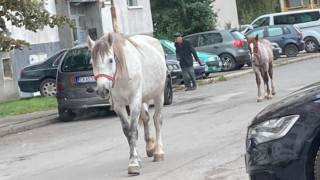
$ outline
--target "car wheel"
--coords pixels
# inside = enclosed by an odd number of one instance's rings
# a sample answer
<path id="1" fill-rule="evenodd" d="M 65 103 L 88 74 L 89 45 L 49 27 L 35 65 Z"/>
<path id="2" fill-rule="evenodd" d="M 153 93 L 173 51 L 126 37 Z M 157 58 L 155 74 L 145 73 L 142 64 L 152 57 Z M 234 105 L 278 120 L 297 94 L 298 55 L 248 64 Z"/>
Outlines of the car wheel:
<path id="1" fill-rule="evenodd" d="M 222 62 L 221 72 L 222 71 L 229 71 L 234 70 L 234 69 L 236 65 L 234 58 L 231 55 L 227 54 L 222 54 L 221 56 L 220 54 L 220 58 Z"/>
<path id="2" fill-rule="evenodd" d="M 316 39 L 312 37 L 308 37 L 304 39 L 305 43 L 305 50 L 309 53 L 313 53 L 318 51 L 319 47 L 318 43 Z"/>
<path id="3" fill-rule="evenodd" d="M 76 116 L 75 113 L 74 113 L 70 110 L 64 109 L 60 109 L 59 107 L 58 111 L 60 120 L 64 122 L 68 122 L 73 120 Z"/>
<path id="4" fill-rule="evenodd" d="M 293 57 L 297 56 L 298 52 L 298 47 L 296 45 L 292 44 L 287 44 L 284 49 L 285 53 L 287 57 Z"/>
<path id="5" fill-rule="evenodd" d="M 166 80 L 164 92 L 164 105 L 168 105 L 172 104 L 173 99 L 173 95 L 172 84 L 171 80 L 168 76 L 166 79 Z"/>
<path id="6" fill-rule="evenodd" d="M 210 74 L 211 73 L 205 73 L 205 78 L 208 78 Z"/>
<path id="7" fill-rule="evenodd" d="M 55 96 L 56 94 L 56 80 L 54 79 L 45 79 L 40 85 L 40 93 L 42 97 Z"/>

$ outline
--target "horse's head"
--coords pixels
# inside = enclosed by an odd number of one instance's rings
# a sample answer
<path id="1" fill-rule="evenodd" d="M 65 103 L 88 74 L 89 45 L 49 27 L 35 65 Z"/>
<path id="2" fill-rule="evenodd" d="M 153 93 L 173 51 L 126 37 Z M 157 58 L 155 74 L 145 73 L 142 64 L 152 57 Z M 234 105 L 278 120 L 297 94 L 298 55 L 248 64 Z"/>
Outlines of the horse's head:
<path id="1" fill-rule="evenodd" d="M 250 52 L 250 59 L 253 63 L 257 58 L 258 60 L 259 55 L 258 42 L 259 38 L 257 34 L 256 37 L 246 37 L 248 45 L 248 48 Z"/>
<path id="2" fill-rule="evenodd" d="M 88 44 L 88 47 L 91 52 L 91 61 L 93 68 L 94 78 L 96 79 L 97 83 L 97 91 L 96 91 L 99 96 L 104 99 L 108 99 L 110 95 L 110 91 L 114 84 L 117 73 L 117 68 L 116 61 L 114 53 L 112 46 L 112 36 L 110 35 L 107 37 L 103 37 L 95 42 L 88 36 L 87 40 Z"/>

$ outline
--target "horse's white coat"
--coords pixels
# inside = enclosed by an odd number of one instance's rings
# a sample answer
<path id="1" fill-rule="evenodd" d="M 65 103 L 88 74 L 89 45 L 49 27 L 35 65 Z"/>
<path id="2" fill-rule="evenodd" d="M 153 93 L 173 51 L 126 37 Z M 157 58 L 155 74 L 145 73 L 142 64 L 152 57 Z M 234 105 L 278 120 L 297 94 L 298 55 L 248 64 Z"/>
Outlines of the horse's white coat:
<path id="1" fill-rule="evenodd" d="M 112 47 L 116 40 L 124 40 L 123 48 L 120 54 L 114 54 L 111 48 L 107 55 L 104 55 L 105 59 L 102 59 L 101 56 L 93 61 L 93 70 L 95 76 L 101 73 L 112 76 L 115 72 L 116 67 L 120 69 L 120 63 L 111 63 L 115 56 L 120 57 L 122 52 L 126 63 L 126 69 L 118 70 L 115 81 L 114 87 L 112 87 L 112 83 L 109 79 L 100 77 L 97 81 L 98 88 L 97 93 L 103 98 L 107 98 L 111 94 L 110 100 L 113 104 L 115 112 L 117 113 L 121 121 L 124 132 L 128 140 L 130 148 L 130 158 L 128 170 L 128 174 L 140 174 L 139 157 L 136 148 L 136 141 L 138 137 L 137 129 L 137 125 L 139 117 L 143 119 L 145 134 L 145 139 L 147 143 L 147 153 L 154 156 L 154 161 L 158 161 L 163 159 L 163 155 L 161 135 L 162 115 L 162 111 L 164 100 L 164 90 L 166 78 L 166 68 L 164 52 L 160 43 L 158 40 L 148 36 L 138 35 L 129 37 L 135 44 L 126 39 L 120 39 L 124 37 L 117 34 L 109 34 L 113 40 Z M 149 125 L 148 102 L 154 100 L 155 113 L 154 117 L 156 133 L 156 140 L 152 137 Z M 89 49 L 93 49 L 97 43 L 88 38 Z M 127 111 L 126 106 L 130 108 L 130 112 Z"/>

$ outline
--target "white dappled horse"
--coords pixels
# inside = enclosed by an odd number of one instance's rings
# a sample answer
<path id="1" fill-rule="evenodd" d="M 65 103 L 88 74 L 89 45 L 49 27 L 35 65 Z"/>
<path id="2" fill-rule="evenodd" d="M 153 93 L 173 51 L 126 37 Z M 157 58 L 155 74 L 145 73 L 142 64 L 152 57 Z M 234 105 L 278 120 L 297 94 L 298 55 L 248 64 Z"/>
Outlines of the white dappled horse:
<path id="1" fill-rule="evenodd" d="M 130 156 L 128 170 L 128 174 L 140 174 L 140 159 L 136 147 L 136 142 L 138 138 L 138 131 L 137 126 L 139 118 L 143 121 L 147 155 L 154 158 L 153 161 L 162 161 L 164 158 L 164 153 L 162 148 L 161 129 L 163 116 L 162 115 L 164 100 L 164 90 L 166 78 L 166 68 L 164 51 L 159 41 L 149 36 L 141 35 L 136 35 L 129 37 L 123 34 L 117 33 L 111 33 L 94 42 L 88 35 L 88 47 L 92 54 L 91 59 L 93 67 L 93 71 L 97 82 L 97 93 L 100 97 L 105 99 L 110 98 L 110 102 L 121 121 L 122 125 L 123 131 L 128 141 L 130 149 Z M 148 109 L 150 100 L 154 100 L 154 106 L 155 112 L 153 116 L 156 136 L 155 141 L 151 133 Z"/>

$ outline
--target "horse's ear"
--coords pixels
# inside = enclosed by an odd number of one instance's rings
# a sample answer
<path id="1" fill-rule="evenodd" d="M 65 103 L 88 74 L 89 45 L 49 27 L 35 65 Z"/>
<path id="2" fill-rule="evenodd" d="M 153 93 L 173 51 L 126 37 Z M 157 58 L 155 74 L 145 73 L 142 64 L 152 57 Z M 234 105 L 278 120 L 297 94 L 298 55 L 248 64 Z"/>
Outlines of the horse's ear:
<path id="1" fill-rule="evenodd" d="M 108 42 L 110 46 L 112 46 L 113 40 L 113 36 L 110 32 L 108 35 Z"/>
<path id="2" fill-rule="evenodd" d="M 95 42 L 91 39 L 89 35 L 88 34 L 87 41 L 87 42 L 89 50 L 92 50 L 95 44 Z"/>
<path id="3" fill-rule="evenodd" d="M 255 38 L 255 39 L 257 42 L 259 38 L 258 33 Z"/>

